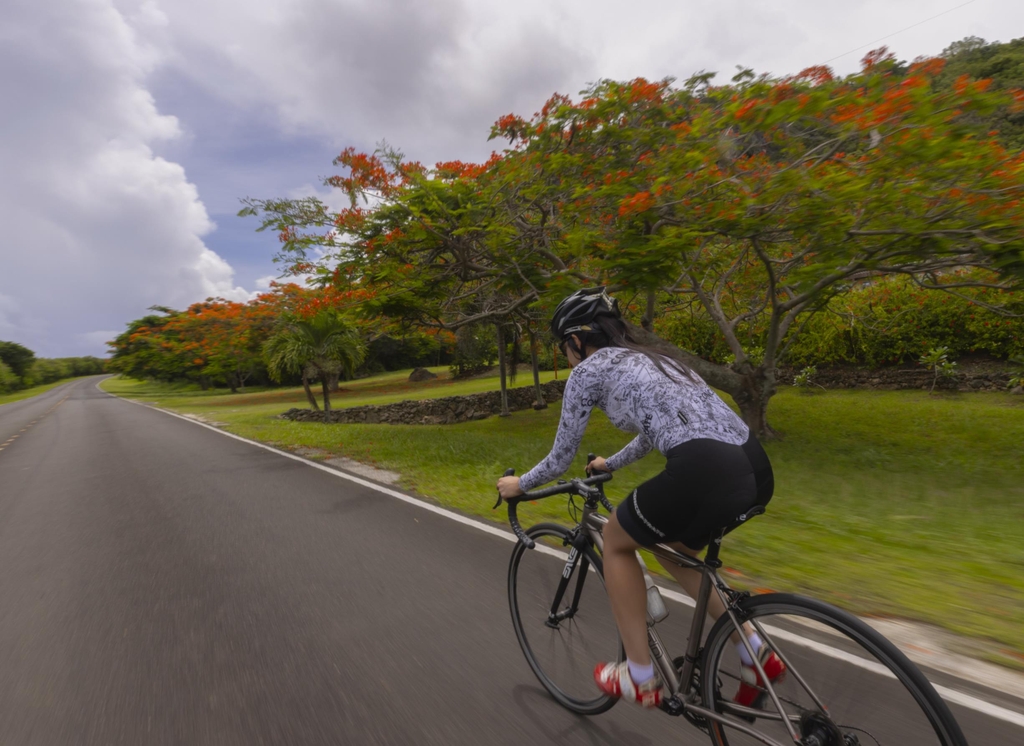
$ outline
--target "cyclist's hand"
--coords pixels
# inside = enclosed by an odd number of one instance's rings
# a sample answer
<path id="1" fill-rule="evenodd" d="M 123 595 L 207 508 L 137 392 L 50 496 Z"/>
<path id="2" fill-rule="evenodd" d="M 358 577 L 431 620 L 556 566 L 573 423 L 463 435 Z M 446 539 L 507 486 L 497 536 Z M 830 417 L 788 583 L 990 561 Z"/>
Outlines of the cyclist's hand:
<path id="1" fill-rule="evenodd" d="M 520 477 L 516 476 L 507 476 L 499 479 L 497 483 L 497 488 L 501 497 L 506 500 L 524 494 L 520 487 Z"/>
<path id="2" fill-rule="evenodd" d="M 606 464 L 606 459 L 602 457 L 597 457 L 587 465 L 587 471 L 588 475 L 592 475 L 598 472 L 609 472 L 610 470 Z"/>

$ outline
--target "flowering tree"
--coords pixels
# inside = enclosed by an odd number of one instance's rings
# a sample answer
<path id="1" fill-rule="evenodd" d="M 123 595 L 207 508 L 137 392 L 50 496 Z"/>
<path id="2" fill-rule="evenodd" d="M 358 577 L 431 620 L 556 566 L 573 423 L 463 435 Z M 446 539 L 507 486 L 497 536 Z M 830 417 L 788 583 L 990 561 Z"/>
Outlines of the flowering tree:
<path id="1" fill-rule="evenodd" d="M 402 158 L 401 154 L 384 146 L 372 155 L 345 150 L 335 162 L 346 170 L 325 183 L 345 191 L 351 205 L 334 215 L 318 200 L 247 200 L 241 215 L 259 215 L 263 220 L 260 230 L 275 229 L 283 246 L 277 259 L 285 263 L 286 273 L 315 275 L 321 284 L 350 300 L 367 320 L 389 319 L 397 329 L 426 328 L 450 333 L 463 327 L 488 323 L 496 326 L 503 398 L 506 384 L 505 338 L 518 340 L 533 319 L 528 307 L 535 297 L 516 260 L 535 237 L 528 215 L 508 210 L 513 179 L 500 169 L 497 155 L 484 164 L 443 162 L 430 169 Z"/>
<path id="2" fill-rule="evenodd" d="M 904 71 L 882 50 L 867 55 L 861 72 L 840 80 L 822 66 L 782 80 L 741 71 L 729 86 L 713 87 L 708 75 L 696 76 L 677 89 L 668 81 L 599 82 L 577 100 L 555 95 L 532 120 L 510 115 L 497 121 L 491 136 L 507 138 L 509 149 L 483 166 L 426 169 L 386 150 L 372 156 L 346 151 L 337 162 L 349 171 L 327 181 L 351 196 L 352 208 L 335 215 L 318 202 L 250 202 L 247 209 L 281 232 L 284 260 L 297 271 L 317 270 L 324 281 L 377 294 L 366 311 L 446 326 L 540 314 L 565 293 L 581 285 L 608 284 L 642 313 L 642 338 L 681 358 L 713 385 L 731 394 L 754 432 L 771 435 L 766 415 L 777 371 L 807 319 L 837 294 L 884 275 L 904 274 L 924 287 L 954 292 L 966 284 L 1010 291 L 1024 272 L 1024 154 L 1008 151 L 977 123 L 1000 107 L 1024 105 L 1022 93 L 989 93 L 987 82 L 960 78 L 949 88 L 935 88 L 942 60 L 923 60 Z M 728 364 L 711 364 L 656 337 L 657 316 L 688 306 L 713 320 L 733 355 Z M 313 246 L 324 257 L 310 262 Z"/>
<path id="3" fill-rule="evenodd" d="M 714 89 L 703 75 L 674 90 L 668 82 L 602 82 L 585 92 L 579 103 L 558 96 L 532 121 L 510 118 L 498 122 L 494 133 L 509 138 L 518 156 L 533 164 L 564 197 L 565 265 L 592 268 L 593 279 L 643 296 L 648 330 L 658 301 L 696 305 L 715 322 L 734 356 L 730 365 L 713 365 L 684 353 L 685 360 L 714 385 L 732 394 L 748 423 L 760 434 L 770 434 L 765 411 L 775 388 L 775 371 L 800 332 L 800 324 L 837 293 L 885 274 L 907 274 L 923 286 L 953 291 L 966 284 L 1011 289 L 1024 266 L 1024 154 L 1006 151 L 990 133 L 978 132 L 973 119 L 1006 104 L 1022 104 L 1024 95 L 988 94 L 986 82 L 961 79 L 949 90 L 936 90 L 931 83 L 942 68 L 942 60 L 922 60 L 900 77 L 883 50 L 865 57 L 862 73 L 837 81 L 827 68 L 812 68 L 792 78 L 772 79 L 742 71 L 729 86 Z M 974 275 L 950 272 L 974 267 Z"/>

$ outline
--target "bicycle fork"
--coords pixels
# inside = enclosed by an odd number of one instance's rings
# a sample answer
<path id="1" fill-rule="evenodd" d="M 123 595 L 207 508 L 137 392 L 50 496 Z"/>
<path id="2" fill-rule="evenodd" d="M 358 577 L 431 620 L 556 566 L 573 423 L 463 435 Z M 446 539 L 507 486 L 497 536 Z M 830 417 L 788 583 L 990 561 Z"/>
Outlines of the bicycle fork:
<path id="1" fill-rule="evenodd" d="M 557 629 L 562 620 L 573 617 L 577 611 L 590 563 L 586 556 L 581 550 L 580 544 L 584 541 L 578 536 L 572 543 L 549 613 L 548 618 L 545 622 L 546 626 Z M 565 592 L 571 580 L 574 570 L 576 570 L 576 584 L 570 605 L 563 609 L 560 609 Z M 578 571 L 575 565 L 579 563 Z"/>

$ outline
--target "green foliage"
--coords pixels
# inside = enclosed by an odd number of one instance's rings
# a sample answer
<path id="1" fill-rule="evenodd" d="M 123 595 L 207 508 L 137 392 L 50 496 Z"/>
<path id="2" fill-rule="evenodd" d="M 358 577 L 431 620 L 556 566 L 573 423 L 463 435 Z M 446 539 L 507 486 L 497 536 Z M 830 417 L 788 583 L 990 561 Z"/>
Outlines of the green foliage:
<path id="1" fill-rule="evenodd" d="M 495 365 L 498 355 L 495 329 L 491 324 L 471 325 L 461 327 L 456 334 L 456 342 L 453 360 L 450 367 L 453 378 L 464 378 L 481 372 Z"/>
<path id="2" fill-rule="evenodd" d="M 1015 373 L 1010 379 L 1008 383 L 1008 388 L 1012 389 L 1020 387 L 1024 387 L 1024 356 L 1016 356 L 1009 361 L 1015 366 Z"/>
<path id="3" fill-rule="evenodd" d="M 907 276 L 878 278 L 869 284 L 861 284 L 832 299 L 823 309 L 805 319 L 803 329 L 796 329 L 787 340 L 790 345 L 780 364 L 797 367 L 846 364 L 879 367 L 916 361 L 920 355 L 932 347 L 948 347 L 951 360 L 979 353 L 1003 360 L 1024 353 L 1024 318 L 991 310 L 990 306 L 1019 314 L 1024 312 L 1024 298 L 1019 294 L 989 289 L 961 288 L 955 293 L 923 289 Z M 668 313 L 656 320 L 656 329 L 661 336 L 713 362 L 728 362 L 732 354 L 722 333 L 700 307 L 692 306 Z M 768 321 L 763 315 L 750 323 L 741 341 L 753 356 L 765 332 Z"/>
<path id="4" fill-rule="evenodd" d="M 807 366 L 800 371 L 794 378 L 794 385 L 803 391 L 809 392 L 813 383 L 813 377 L 817 372 L 816 366 Z"/>
<path id="5" fill-rule="evenodd" d="M 166 327 L 179 312 L 166 308 L 153 308 L 158 312 L 130 322 L 126 330 L 109 343 L 112 348 L 112 355 L 109 365 L 111 371 L 139 380 L 150 379 L 168 382 L 178 380 L 196 380 L 199 368 L 191 363 L 192 356 L 183 355 L 175 344 L 181 336 L 173 333 Z"/>
<path id="6" fill-rule="evenodd" d="M 304 380 L 319 378 L 322 384 L 325 413 L 330 411 L 330 389 L 340 377 L 351 378 L 365 357 L 365 346 L 363 341 L 340 313 L 328 307 L 307 318 L 285 315 L 279 328 L 264 344 L 263 353 L 268 370 L 274 380 L 281 380 L 284 375 L 302 375 Z M 311 405 L 316 405 L 311 396 Z"/>
<path id="7" fill-rule="evenodd" d="M 8 365 L 0 360 L 0 394 L 4 394 L 9 393 L 19 388 L 21 382 Z"/>
<path id="8" fill-rule="evenodd" d="M 26 385 L 34 386 L 47 384 L 68 378 L 89 375 L 96 375 L 105 372 L 105 361 L 95 357 L 89 356 L 85 357 L 57 358 L 36 358 L 25 378 Z"/>
<path id="9" fill-rule="evenodd" d="M 0 341 L 0 362 L 5 363 L 15 376 L 23 380 L 29 371 L 35 358 L 34 352 L 27 348 L 15 342 L 10 342 Z"/>
<path id="10" fill-rule="evenodd" d="M 655 331 L 664 339 L 706 360 L 723 365 L 732 358 L 732 353 L 720 328 L 710 317 L 702 307 L 695 305 L 689 305 L 683 309 L 670 309 L 655 320 Z M 743 341 L 749 342 L 749 329 L 745 329 L 748 333 L 743 336 Z M 753 329 L 755 340 L 759 330 Z"/>
<path id="11" fill-rule="evenodd" d="M 1024 318 L 1002 315 L 986 306 L 996 306 L 1019 312 L 1024 310 L 1024 300 L 1017 294 L 988 289 L 961 288 L 957 294 L 923 289 L 910 278 L 900 276 L 881 279 L 856 288 L 833 300 L 811 319 L 789 350 L 787 362 L 792 365 L 855 364 L 876 367 L 913 361 L 930 348 L 947 347 L 951 360 L 982 353 L 1002 360 L 1024 351 Z"/>
<path id="12" fill-rule="evenodd" d="M 401 337 L 387 334 L 376 337 L 367 346 L 365 359 L 361 367 L 361 373 L 374 373 L 448 363 L 451 358 L 451 353 L 437 338 L 419 333 L 413 332 Z"/>
<path id="13" fill-rule="evenodd" d="M 72 377 L 104 373 L 105 361 L 91 356 L 62 358 L 36 358 L 34 352 L 17 343 L 0 341 L 0 393 L 7 393 L 20 389 L 48 384 Z"/>
<path id="14" fill-rule="evenodd" d="M 939 347 L 930 349 L 920 357 L 918 362 L 934 373 L 933 381 L 929 393 L 933 392 L 936 384 L 940 378 L 948 379 L 955 378 L 957 373 L 957 363 L 948 359 L 949 348 L 945 347 Z"/>
<path id="15" fill-rule="evenodd" d="M 950 362 L 948 359 L 949 348 L 945 347 L 938 347 L 930 349 L 920 357 L 918 362 L 929 369 L 937 372 L 941 372 L 945 377 L 954 374 L 955 368 L 949 368 Z"/>
<path id="16" fill-rule="evenodd" d="M 27 385 L 40 385 L 57 381 L 71 376 L 73 367 L 63 360 L 39 358 L 35 360 L 26 378 Z"/>
<path id="17" fill-rule="evenodd" d="M 939 86 L 950 88 L 960 76 L 967 76 L 972 79 L 990 79 L 994 90 L 1024 89 L 1024 38 L 1014 40 L 1007 43 L 988 42 L 977 37 L 968 37 L 949 46 L 942 53 L 947 65 L 935 83 Z M 998 133 L 999 138 L 1007 147 L 1018 151 L 1024 149 L 1024 112 L 1001 110 L 980 119 L 992 130 Z"/>
<path id="18" fill-rule="evenodd" d="M 1021 198 L 1024 158 L 988 134 L 988 118 L 1016 113 L 1024 98 L 961 75 L 945 83 L 941 58 L 899 64 L 882 49 L 866 55 L 862 71 L 839 79 L 825 66 L 780 78 L 743 71 L 728 85 L 712 86 L 700 75 L 681 87 L 668 80 L 597 81 L 575 99 L 556 93 L 530 120 L 510 114 L 498 120 L 490 136 L 507 140 L 507 148 L 483 165 L 439 164 L 430 169 L 385 146 L 368 155 L 348 149 L 334 162 L 346 170 L 324 181 L 348 195 L 350 206 L 335 214 L 319 200 L 248 200 L 242 213 L 262 217 L 261 228 L 278 231 L 287 272 L 309 274 L 346 294 L 361 293 L 364 313 L 449 329 L 482 322 L 509 324 L 540 320 L 565 293 L 582 286 L 609 285 L 620 297 L 656 295 L 662 305 L 654 315 L 665 318 L 670 308 L 693 304 L 694 315 L 714 325 L 675 330 L 705 346 L 714 362 L 681 355 L 708 382 L 733 396 L 747 422 L 761 435 L 771 434 L 764 417 L 776 367 L 782 364 L 805 327 L 835 297 L 888 274 L 907 274 L 932 285 L 957 267 L 989 271 L 988 283 L 1010 288 L 1024 279 L 1024 202 Z"/>

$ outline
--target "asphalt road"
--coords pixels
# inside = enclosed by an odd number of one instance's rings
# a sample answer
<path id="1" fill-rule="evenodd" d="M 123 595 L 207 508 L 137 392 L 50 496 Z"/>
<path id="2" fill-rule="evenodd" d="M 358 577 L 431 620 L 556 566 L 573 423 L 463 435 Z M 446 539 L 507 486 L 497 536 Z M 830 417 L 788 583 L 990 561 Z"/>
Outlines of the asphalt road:
<path id="1" fill-rule="evenodd" d="M 279 455 L 97 390 L 96 379 L 84 379 L 0 410 L 0 744 L 16 746 L 74 744 L 611 744 L 706 744 L 706 738 L 680 720 L 622 705 L 591 720 L 570 715 L 548 698 L 527 667 L 511 629 L 504 589 L 510 542 Z M 954 712 L 974 744 L 1011 744 L 1024 742 L 1024 729 L 955 705 Z M 680 629 L 687 619 L 683 609 L 675 608 Z"/>

